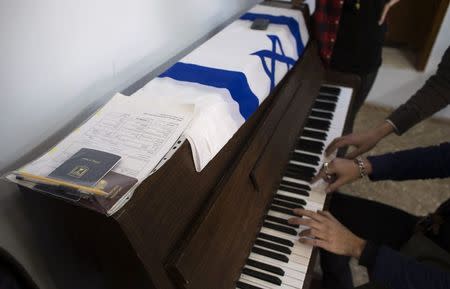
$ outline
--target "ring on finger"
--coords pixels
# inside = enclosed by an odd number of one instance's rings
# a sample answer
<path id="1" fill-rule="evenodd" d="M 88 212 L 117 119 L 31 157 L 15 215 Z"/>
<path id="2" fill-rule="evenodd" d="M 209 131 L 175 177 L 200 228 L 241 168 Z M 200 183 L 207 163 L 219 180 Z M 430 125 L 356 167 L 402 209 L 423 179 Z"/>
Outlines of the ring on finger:
<path id="1" fill-rule="evenodd" d="M 324 162 L 323 166 L 325 173 L 327 176 L 330 175 L 328 168 L 329 166 L 329 162 Z"/>

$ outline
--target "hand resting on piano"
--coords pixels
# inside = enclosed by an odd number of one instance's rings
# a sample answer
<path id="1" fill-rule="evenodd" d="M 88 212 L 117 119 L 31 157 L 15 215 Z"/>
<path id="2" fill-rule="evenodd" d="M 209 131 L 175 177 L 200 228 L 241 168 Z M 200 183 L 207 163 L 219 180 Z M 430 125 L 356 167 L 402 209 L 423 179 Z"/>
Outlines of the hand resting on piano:
<path id="1" fill-rule="evenodd" d="M 328 156 L 332 153 L 341 148 L 349 146 L 354 146 L 355 148 L 345 156 L 349 159 L 352 159 L 364 153 L 369 151 L 373 148 L 385 137 L 393 132 L 394 128 L 392 124 L 386 121 L 376 127 L 359 133 L 353 133 L 340 137 L 334 139 L 325 150 L 325 154 Z"/>
<path id="2" fill-rule="evenodd" d="M 362 177 L 360 168 L 357 162 L 353 160 L 338 158 L 336 158 L 327 164 L 327 170 L 324 166 L 314 178 L 313 178 L 312 182 L 313 184 L 319 180 L 319 179 L 323 179 L 324 181 L 329 183 L 326 189 L 326 193 L 330 193 L 336 191 L 340 187 L 344 185 L 352 182 Z M 360 158 L 363 167 L 365 175 L 370 175 L 372 172 L 372 166 L 370 162 L 367 158 Z"/>

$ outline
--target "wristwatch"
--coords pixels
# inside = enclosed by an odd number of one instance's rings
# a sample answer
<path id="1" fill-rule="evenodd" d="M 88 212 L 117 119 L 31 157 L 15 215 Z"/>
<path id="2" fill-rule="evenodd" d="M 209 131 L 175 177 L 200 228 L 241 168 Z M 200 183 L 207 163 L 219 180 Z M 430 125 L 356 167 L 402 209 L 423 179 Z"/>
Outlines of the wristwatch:
<path id="1" fill-rule="evenodd" d="M 354 159 L 354 161 L 357 165 L 359 169 L 360 177 L 363 178 L 367 176 L 367 172 L 363 161 L 361 157 L 358 157 Z"/>

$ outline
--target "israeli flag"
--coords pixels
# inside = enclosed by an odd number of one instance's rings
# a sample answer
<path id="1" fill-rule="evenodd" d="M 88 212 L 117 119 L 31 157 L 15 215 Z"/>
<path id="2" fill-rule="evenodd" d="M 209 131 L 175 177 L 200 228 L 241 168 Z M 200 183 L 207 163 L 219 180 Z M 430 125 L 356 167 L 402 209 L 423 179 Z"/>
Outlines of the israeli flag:
<path id="1" fill-rule="evenodd" d="M 301 56 L 309 37 L 303 16 L 301 11 L 257 5 L 171 67 L 136 93 L 135 97 L 151 97 L 157 103 L 195 103 L 195 113 L 192 122 L 184 133 L 191 146 L 196 170 L 201 171 L 232 137 L 241 126 L 255 111 Z M 268 19 L 270 23 L 267 30 L 254 30 L 250 29 L 254 19 Z"/>

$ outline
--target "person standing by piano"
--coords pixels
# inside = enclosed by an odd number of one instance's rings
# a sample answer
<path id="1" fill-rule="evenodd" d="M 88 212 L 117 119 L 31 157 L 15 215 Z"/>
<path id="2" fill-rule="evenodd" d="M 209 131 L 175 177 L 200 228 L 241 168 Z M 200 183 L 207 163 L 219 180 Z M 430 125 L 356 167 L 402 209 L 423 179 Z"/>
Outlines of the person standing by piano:
<path id="1" fill-rule="evenodd" d="M 350 111 L 349 121 L 352 125 L 355 116 L 365 100 L 372 87 L 375 80 L 382 61 L 382 47 L 384 40 L 386 29 L 386 25 L 385 20 L 389 10 L 401 0 L 317 0 L 316 9 L 313 16 L 314 22 L 314 34 L 319 46 L 319 53 L 323 62 L 327 68 L 341 72 L 356 74 L 360 76 L 361 80 L 361 84 L 358 92 L 354 99 L 353 105 Z"/>
<path id="2" fill-rule="evenodd" d="M 321 248 L 321 263 L 323 274 L 323 287 L 336 289 L 345 288 L 353 288 L 352 278 L 348 262 L 351 256 L 358 259 L 360 264 L 367 267 L 372 284 L 378 284 L 369 288 L 388 288 L 392 289 L 409 288 L 419 289 L 438 288 L 450 288 L 450 199 L 440 205 L 436 212 L 425 216 L 416 216 L 395 208 L 380 203 L 333 192 L 329 212 L 315 212 L 295 208 L 294 213 L 308 218 L 291 218 L 288 223 L 310 227 L 300 233 L 300 241 Z M 326 179 L 333 175 L 347 183 L 367 175 L 372 181 L 385 180 L 395 180 L 399 181 L 415 179 L 450 178 L 450 142 L 435 146 L 413 149 L 353 160 L 343 159 L 336 159 L 326 165 L 317 177 Z M 398 250 L 409 246 L 416 255 L 418 260 L 401 255 Z"/>

